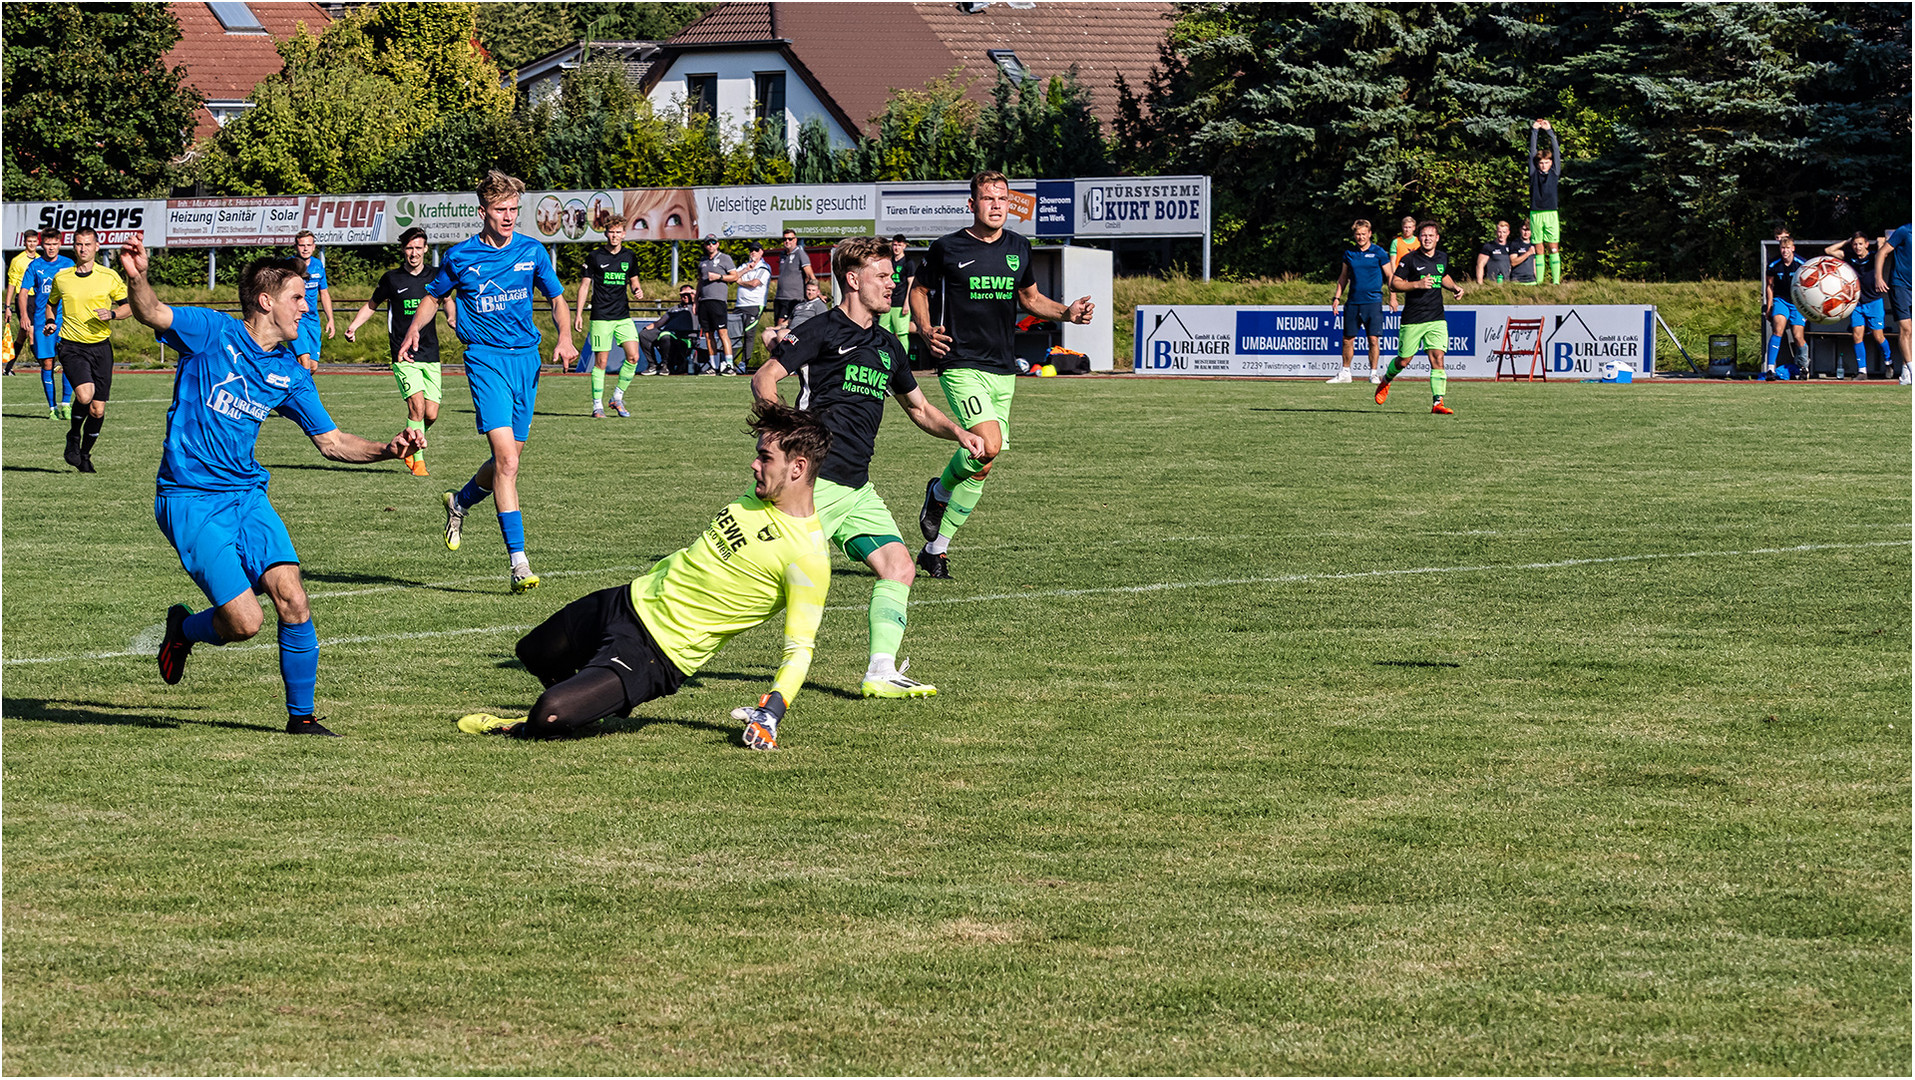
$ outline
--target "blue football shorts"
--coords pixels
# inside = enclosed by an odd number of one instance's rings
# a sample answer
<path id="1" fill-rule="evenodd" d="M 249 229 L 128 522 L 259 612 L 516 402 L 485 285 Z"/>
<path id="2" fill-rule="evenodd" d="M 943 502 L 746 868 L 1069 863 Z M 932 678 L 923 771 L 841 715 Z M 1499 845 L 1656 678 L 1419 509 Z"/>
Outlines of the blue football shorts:
<path id="1" fill-rule="evenodd" d="M 1791 302 L 1775 296 L 1771 302 L 1770 318 L 1785 317 L 1789 326 L 1802 327 L 1806 325 L 1806 321 L 1801 311 Z"/>
<path id="2" fill-rule="evenodd" d="M 216 607 L 241 596 L 260 591 L 259 578 L 273 566 L 300 562 L 287 530 L 269 501 L 264 487 L 237 491 L 162 493 L 155 498 L 154 511 L 159 528 L 176 550 L 184 569 Z"/>
<path id="3" fill-rule="evenodd" d="M 1884 304 L 1882 298 L 1877 298 L 1857 306 L 1852 313 L 1850 319 L 1850 328 L 1862 328 L 1879 331 L 1884 329 Z"/>
<path id="4" fill-rule="evenodd" d="M 1890 290 L 1887 296 L 1889 317 L 1898 323 L 1909 320 L 1911 312 L 1911 291 L 1909 286 L 1890 281 Z"/>
<path id="5" fill-rule="evenodd" d="M 35 319 L 33 326 L 34 345 L 36 358 L 42 360 L 54 359 L 57 355 L 59 338 L 57 326 L 54 334 L 43 333 L 44 315 Z"/>
<path id="6" fill-rule="evenodd" d="M 502 349 L 468 344 L 465 354 L 465 366 L 475 409 L 477 428 L 481 435 L 499 428 L 510 427 L 517 442 L 527 441 L 536 401 L 541 362 L 537 345 L 514 349 Z"/>
<path id="7" fill-rule="evenodd" d="M 1345 342 L 1357 338 L 1378 338 L 1383 330 L 1383 306 L 1380 301 L 1371 303 L 1350 303 L 1345 305 L 1342 312 L 1342 335 Z"/>
<path id="8" fill-rule="evenodd" d="M 320 318 L 314 317 L 302 317 L 298 325 L 298 334 L 294 343 L 294 351 L 296 355 L 307 356 L 316 363 L 320 359 L 322 339 Z"/>

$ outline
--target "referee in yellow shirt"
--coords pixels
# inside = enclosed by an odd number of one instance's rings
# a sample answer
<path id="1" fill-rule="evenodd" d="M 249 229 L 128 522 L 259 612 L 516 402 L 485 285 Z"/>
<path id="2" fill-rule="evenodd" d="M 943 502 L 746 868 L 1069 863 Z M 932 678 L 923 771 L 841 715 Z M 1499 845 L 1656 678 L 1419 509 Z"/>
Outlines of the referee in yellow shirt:
<path id="1" fill-rule="evenodd" d="M 96 231 L 84 226 L 74 236 L 75 265 L 61 270 L 54 278 L 44 333 L 53 334 L 52 311 L 63 306 L 58 332 L 57 357 L 74 394 L 74 407 L 63 459 L 80 472 L 95 473 L 90 453 L 100 433 L 112 379 L 113 353 L 107 321 L 131 317 L 126 283 L 115 271 L 95 262 L 99 247 Z"/>

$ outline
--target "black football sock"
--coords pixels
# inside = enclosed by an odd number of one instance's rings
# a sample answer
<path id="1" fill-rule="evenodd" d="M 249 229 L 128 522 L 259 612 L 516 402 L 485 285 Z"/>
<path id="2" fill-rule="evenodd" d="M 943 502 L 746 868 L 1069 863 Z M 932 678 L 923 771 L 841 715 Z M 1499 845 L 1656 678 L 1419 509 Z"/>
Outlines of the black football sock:
<path id="1" fill-rule="evenodd" d="M 101 431 L 103 423 L 103 417 L 94 417 L 88 415 L 83 430 L 83 437 L 81 448 L 82 454 L 89 453 L 96 443 Z"/>

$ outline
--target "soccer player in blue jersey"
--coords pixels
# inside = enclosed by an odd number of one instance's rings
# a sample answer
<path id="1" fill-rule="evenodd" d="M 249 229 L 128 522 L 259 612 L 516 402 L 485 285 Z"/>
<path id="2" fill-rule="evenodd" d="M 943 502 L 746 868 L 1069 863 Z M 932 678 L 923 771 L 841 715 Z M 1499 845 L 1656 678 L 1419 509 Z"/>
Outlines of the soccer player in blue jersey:
<path id="1" fill-rule="evenodd" d="M 1868 378 L 1868 364 L 1865 336 L 1871 334 L 1881 356 L 1885 374 L 1894 376 L 1894 359 L 1886 342 L 1883 299 L 1877 288 L 1873 271 L 1875 242 L 1865 232 L 1857 230 L 1849 240 L 1828 245 L 1825 249 L 1826 254 L 1843 260 L 1857 276 L 1859 289 L 1857 305 L 1850 317 L 1854 355 L 1857 360 L 1857 378 Z M 1842 365 L 1838 363 L 1836 377 L 1842 378 Z"/>
<path id="2" fill-rule="evenodd" d="M 539 586 L 526 554 L 517 483 L 520 459 L 534 411 L 540 371 L 540 331 L 534 320 L 533 289 L 550 298 L 557 330 L 556 360 L 565 365 L 577 359 L 562 284 L 543 245 L 515 232 L 524 183 L 502 172 L 491 169 L 477 187 L 482 225 L 480 233 L 448 249 L 400 347 L 402 359 L 410 361 L 424 327 L 432 323 L 441 299 L 457 289 L 459 296 L 455 331 L 466 346 L 465 363 L 479 428 L 490 444 L 491 455 L 460 491 L 446 491 L 442 497 L 447 513 L 445 543 L 449 550 L 459 550 L 464 516 L 489 495 L 493 496 L 510 563 L 511 592 L 518 594 Z"/>
<path id="3" fill-rule="evenodd" d="M 47 312 L 47 305 L 52 296 L 53 281 L 60 271 L 74 266 L 74 261 L 60 254 L 63 236 L 58 230 L 44 230 L 40 235 L 40 256 L 26 266 L 17 296 L 21 317 L 31 329 L 36 356 L 41 365 L 43 385 L 49 407 L 48 418 L 60 418 L 62 411 L 69 411 L 73 388 L 68 382 L 62 399 L 54 369 L 59 335 L 45 333 L 44 326 L 50 317 L 56 324 L 63 318 L 62 305 L 56 303 L 52 312 Z"/>
<path id="4" fill-rule="evenodd" d="M 1915 320 L 1911 320 L 1911 225 L 1907 223 L 1890 233 L 1884 243 L 1877 246 L 1874 261 L 1875 286 L 1887 301 L 1888 317 L 1897 322 L 1900 350 L 1901 382 L 1908 384 L 1915 369 L 1911 362 L 1911 351 L 1915 349 Z"/>
<path id="5" fill-rule="evenodd" d="M 334 735 L 313 716 L 319 645 L 289 532 L 267 499 L 268 474 L 253 455 L 259 429 L 273 411 L 294 420 L 327 459 L 360 464 L 399 458 L 425 444 L 421 433 L 405 429 L 384 446 L 337 429 L 320 401 L 312 377 L 291 352 L 305 305 L 303 267 L 292 259 L 260 259 L 249 265 L 241 275 L 240 298 L 244 321 L 203 307 L 172 307 L 160 302 L 147 279 L 148 255 L 137 235 L 122 244 L 120 261 L 132 314 L 180 354 L 172 403 L 167 413 L 154 509 L 159 528 L 178 552 L 182 565 L 214 606 L 195 612 L 176 604 L 168 612 L 157 664 L 164 682 L 177 684 L 194 644 L 220 645 L 252 638 L 264 625 L 256 594 L 268 595 L 276 609 L 281 673 L 286 695 L 289 734 Z"/>
<path id="6" fill-rule="evenodd" d="M 1793 302 L 1792 288 L 1795 275 L 1805 262 L 1795 254 L 1793 239 L 1787 231 L 1777 234 L 1779 257 L 1769 262 L 1765 271 L 1763 306 L 1772 323 L 1773 334 L 1768 340 L 1766 358 L 1759 378 L 1764 381 L 1774 380 L 1777 361 L 1784 334 L 1792 326 L 1796 355 L 1801 366 L 1801 377 L 1806 378 L 1808 371 L 1808 353 L 1805 334 L 1805 318 Z"/>
<path id="7" fill-rule="evenodd" d="M 1342 367 L 1339 373 L 1326 381 L 1332 384 L 1350 384 L 1355 338 L 1367 337 L 1372 383 L 1381 382 L 1380 337 L 1382 331 L 1385 273 L 1393 260 L 1384 248 L 1371 242 L 1372 228 L 1370 221 L 1359 219 L 1352 224 L 1355 247 L 1344 251 L 1330 307 L 1334 320 L 1342 302 Z M 1345 304 L 1343 290 L 1347 284 L 1351 288 Z"/>
<path id="8" fill-rule="evenodd" d="M 325 265 L 318 253 L 316 237 L 311 231 L 303 230 L 295 237 L 295 250 L 304 267 L 307 312 L 300 320 L 300 334 L 295 346 L 298 362 L 310 372 L 317 372 L 322 345 L 320 311 L 324 312 L 324 337 L 329 340 L 335 333 L 334 312 Z"/>

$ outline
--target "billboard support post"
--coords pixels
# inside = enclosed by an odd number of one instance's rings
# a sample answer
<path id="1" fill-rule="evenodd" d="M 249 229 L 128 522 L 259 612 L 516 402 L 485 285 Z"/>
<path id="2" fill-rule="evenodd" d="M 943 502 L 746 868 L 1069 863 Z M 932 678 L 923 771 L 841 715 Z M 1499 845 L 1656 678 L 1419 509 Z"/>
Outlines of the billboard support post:
<path id="1" fill-rule="evenodd" d="M 208 248 L 207 283 L 207 288 L 210 292 L 216 288 L 216 270 L 217 248 Z"/>

